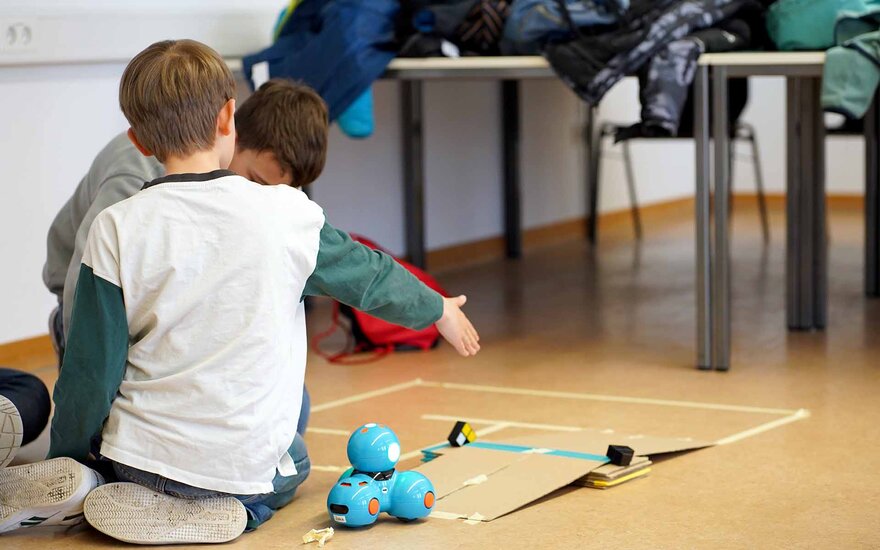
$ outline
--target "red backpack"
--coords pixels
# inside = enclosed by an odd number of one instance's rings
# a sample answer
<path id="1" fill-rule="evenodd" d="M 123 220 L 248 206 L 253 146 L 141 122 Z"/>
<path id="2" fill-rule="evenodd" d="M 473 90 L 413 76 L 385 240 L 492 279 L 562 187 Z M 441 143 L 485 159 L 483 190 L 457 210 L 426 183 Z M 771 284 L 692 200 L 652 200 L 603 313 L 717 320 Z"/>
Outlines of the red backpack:
<path id="1" fill-rule="evenodd" d="M 393 351 L 428 350 L 438 345 L 440 334 L 435 324 L 421 330 L 410 329 L 387 322 L 338 302 L 334 302 L 331 325 L 329 329 L 314 336 L 312 340 L 313 351 L 330 362 L 354 364 L 374 361 Z M 375 243 L 363 237 L 352 234 L 352 239 L 372 249 L 381 251 L 392 256 L 396 261 L 429 287 L 445 297 L 448 295 L 435 279 L 423 270 L 410 263 L 395 257 Z M 342 326 L 340 315 L 349 319 L 350 331 L 346 331 L 347 341 L 345 349 L 334 353 L 325 352 L 320 347 L 320 343 Z M 372 350 L 372 355 L 359 359 L 350 358 L 355 354 Z"/>

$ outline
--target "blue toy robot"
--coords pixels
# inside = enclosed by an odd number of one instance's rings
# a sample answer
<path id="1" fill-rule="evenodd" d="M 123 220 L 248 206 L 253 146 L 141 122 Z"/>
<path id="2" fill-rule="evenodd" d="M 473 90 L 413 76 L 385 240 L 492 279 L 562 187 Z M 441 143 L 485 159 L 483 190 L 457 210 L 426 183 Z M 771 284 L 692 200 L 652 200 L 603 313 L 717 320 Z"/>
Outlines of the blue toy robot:
<path id="1" fill-rule="evenodd" d="M 345 473 L 330 491 L 327 502 L 330 517 L 334 522 L 350 527 L 358 527 L 373 524 L 382 511 L 403 521 L 411 521 L 428 516 L 434 507 L 435 495 L 433 485 L 424 475 L 413 471 L 399 472 L 395 470 L 400 454 L 399 440 L 391 429 L 380 424 L 370 423 L 362 426 L 353 432 L 348 442 L 347 455 L 353 467 Z"/>

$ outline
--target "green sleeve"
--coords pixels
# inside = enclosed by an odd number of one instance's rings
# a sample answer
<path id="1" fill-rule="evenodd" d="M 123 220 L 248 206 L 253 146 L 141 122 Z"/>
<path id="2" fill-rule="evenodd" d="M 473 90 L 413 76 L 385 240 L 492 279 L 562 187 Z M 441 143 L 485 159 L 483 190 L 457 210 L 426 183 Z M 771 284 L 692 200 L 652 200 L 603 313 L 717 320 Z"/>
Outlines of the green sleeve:
<path id="1" fill-rule="evenodd" d="M 128 329 L 122 289 L 94 274 L 93 269 L 83 263 L 77 284 L 71 325 L 61 372 L 54 391 L 55 412 L 51 429 L 50 458 L 65 456 L 82 461 L 89 455 L 91 438 L 100 433 L 124 375 L 128 350 Z"/>
<path id="2" fill-rule="evenodd" d="M 345 304 L 386 321 L 418 330 L 434 324 L 442 316 L 443 304 L 441 295 L 424 284 L 387 254 L 369 248 L 352 240 L 348 234 L 325 223 L 321 230 L 319 248 L 316 267 L 306 284 L 303 294 L 313 296 L 329 296 Z"/>

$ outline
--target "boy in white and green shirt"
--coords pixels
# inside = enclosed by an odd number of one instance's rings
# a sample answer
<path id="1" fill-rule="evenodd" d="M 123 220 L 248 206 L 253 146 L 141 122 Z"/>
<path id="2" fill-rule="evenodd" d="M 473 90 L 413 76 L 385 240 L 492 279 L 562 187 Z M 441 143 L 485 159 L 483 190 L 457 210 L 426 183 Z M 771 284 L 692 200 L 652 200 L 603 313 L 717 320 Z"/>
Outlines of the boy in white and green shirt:
<path id="1" fill-rule="evenodd" d="M 226 170 L 235 145 L 234 82 L 225 64 L 214 51 L 201 44 L 186 40 L 155 43 L 133 59 L 122 78 L 119 101 L 131 127 L 129 134 L 137 148 L 162 160 L 167 175 L 147 183 L 141 192 L 100 212 L 92 225 L 81 265 L 63 368 L 55 390 L 56 413 L 52 426 L 51 456 L 86 461 L 96 438 L 101 439 L 100 454 L 112 461 L 118 478 L 135 482 L 100 486 L 85 501 L 85 516 L 97 529 L 122 540 L 145 543 L 222 542 L 237 537 L 246 525 L 256 527 L 289 501 L 308 472 L 304 446 L 295 432 L 307 353 L 303 296 L 326 295 L 388 321 L 419 329 L 436 322 L 441 334 L 465 357 L 479 351 L 478 335 L 460 309 L 466 298 L 443 299 L 389 257 L 356 243 L 328 223 L 321 208 L 294 187 L 260 185 Z M 301 142 L 303 158 L 324 159 L 327 128 L 326 108 L 318 100 L 319 110 L 303 113 L 303 124 L 315 130 Z M 140 511 L 119 516 L 122 504 Z"/>

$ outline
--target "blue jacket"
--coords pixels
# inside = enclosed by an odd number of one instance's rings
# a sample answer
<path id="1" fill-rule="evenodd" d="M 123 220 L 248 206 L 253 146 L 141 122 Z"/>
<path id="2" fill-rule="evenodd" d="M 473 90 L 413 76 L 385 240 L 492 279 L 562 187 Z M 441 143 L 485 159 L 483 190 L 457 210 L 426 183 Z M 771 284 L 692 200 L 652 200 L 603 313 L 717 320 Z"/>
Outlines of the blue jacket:
<path id="1" fill-rule="evenodd" d="M 266 61 L 268 65 L 270 78 L 283 77 L 302 81 L 314 88 L 328 104 L 330 119 L 334 120 L 368 89 L 372 82 L 381 76 L 396 54 L 395 33 L 395 18 L 399 9 L 399 1 L 393 0 L 303 0 L 281 28 L 277 40 L 271 47 L 243 59 L 244 73 L 253 87 L 252 71 L 255 64 Z"/>

